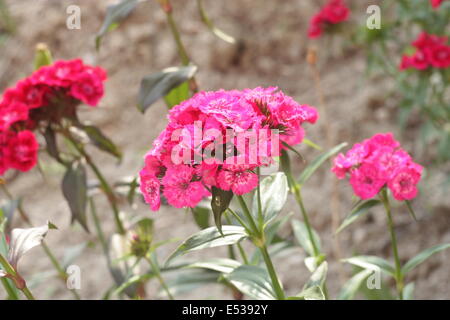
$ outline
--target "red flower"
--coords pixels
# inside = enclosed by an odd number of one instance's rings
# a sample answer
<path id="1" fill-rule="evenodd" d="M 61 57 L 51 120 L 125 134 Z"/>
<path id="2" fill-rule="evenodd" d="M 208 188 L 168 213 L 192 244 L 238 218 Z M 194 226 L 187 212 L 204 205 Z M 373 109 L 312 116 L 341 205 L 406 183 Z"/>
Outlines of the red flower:
<path id="1" fill-rule="evenodd" d="M 70 94 L 74 97 L 87 104 L 92 106 L 96 106 L 104 93 L 103 84 L 101 80 L 100 80 L 92 74 L 84 73 L 79 75 L 73 83 L 70 88 Z"/>
<path id="2" fill-rule="evenodd" d="M 437 68 L 446 68 L 450 66 L 450 46 L 440 45 L 438 45 L 427 51 L 429 59 L 431 65 Z"/>
<path id="3" fill-rule="evenodd" d="M 308 31 L 308 36 L 311 38 L 315 38 L 319 37 L 322 33 L 324 27 L 328 24 L 336 24 L 347 20 L 350 13 L 349 8 L 345 6 L 344 0 L 330 0 L 321 10 L 321 11 L 312 17 Z"/>
<path id="4" fill-rule="evenodd" d="M 14 138 L 10 139 L 6 148 L 5 153 L 6 158 L 8 163 L 10 167 L 22 171 L 27 171 L 31 169 L 35 166 L 37 162 L 37 158 L 38 144 L 36 140 L 35 135 L 30 131 L 26 130 L 18 133 Z"/>

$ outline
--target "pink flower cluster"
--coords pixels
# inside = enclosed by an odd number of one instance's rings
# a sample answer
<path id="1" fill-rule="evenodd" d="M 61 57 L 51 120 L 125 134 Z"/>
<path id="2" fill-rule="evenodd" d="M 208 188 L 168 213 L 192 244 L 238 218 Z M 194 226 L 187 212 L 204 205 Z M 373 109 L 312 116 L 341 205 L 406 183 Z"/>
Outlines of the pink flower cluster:
<path id="1" fill-rule="evenodd" d="M 320 37 L 323 31 L 324 27 L 346 21 L 350 13 L 349 9 L 342 0 L 330 0 L 320 11 L 312 17 L 309 28 L 308 33 L 309 38 L 315 38 Z"/>
<path id="2" fill-rule="evenodd" d="M 399 70 L 404 70 L 410 68 L 414 68 L 420 70 L 425 70 L 430 67 L 439 68 L 446 68 L 450 67 L 450 47 L 447 43 L 447 37 L 440 37 L 436 35 L 429 34 L 422 32 L 416 40 L 411 44 L 417 49 L 413 56 L 403 55 Z"/>
<path id="3" fill-rule="evenodd" d="M 347 172 L 350 176 L 350 182 L 356 195 L 363 199 L 370 199 L 379 193 L 380 189 L 386 186 L 392 191 L 394 198 L 400 201 L 413 199 L 418 193 L 417 185 L 421 177 L 422 167 L 413 161 L 409 154 L 401 148 L 399 142 L 396 141 L 391 133 L 377 134 L 361 143 L 355 144 L 345 155 L 341 153 L 334 160 L 334 166 L 332 170 L 340 180 L 346 177 Z"/>
<path id="4" fill-rule="evenodd" d="M 53 65 L 42 67 L 26 78 L 20 81 L 13 87 L 6 90 L 0 103 L 0 175 L 10 168 L 23 171 L 27 171 L 34 167 L 37 161 L 38 144 L 32 130 L 36 128 L 41 121 L 56 121 L 58 117 L 71 114 L 75 106 L 82 102 L 92 106 L 97 105 L 104 92 L 103 83 L 106 79 L 106 73 L 103 69 L 86 65 L 79 59 L 67 61 L 57 61 Z M 67 108 L 60 113 L 60 108 Z"/>
<path id="5" fill-rule="evenodd" d="M 431 3 L 433 8 L 437 8 L 441 5 L 444 0 L 431 0 Z"/>
<path id="6" fill-rule="evenodd" d="M 318 117 L 316 110 L 306 105 L 300 105 L 275 87 L 265 88 L 258 87 L 254 89 L 207 92 L 201 92 L 173 108 L 168 116 L 169 122 L 166 128 L 154 142 L 153 147 L 145 157 L 145 166 L 140 173 L 140 189 L 146 201 L 154 211 L 159 210 L 162 193 L 169 203 L 177 208 L 186 207 L 195 207 L 202 198 L 210 195 L 211 188 L 215 187 L 241 195 L 254 189 L 259 182 L 255 169 L 272 163 L 274 156 L 278 156 L 284 145 L 294 145 L 300 143 L 304 136 L 303 122 L 315 123 Z"/>

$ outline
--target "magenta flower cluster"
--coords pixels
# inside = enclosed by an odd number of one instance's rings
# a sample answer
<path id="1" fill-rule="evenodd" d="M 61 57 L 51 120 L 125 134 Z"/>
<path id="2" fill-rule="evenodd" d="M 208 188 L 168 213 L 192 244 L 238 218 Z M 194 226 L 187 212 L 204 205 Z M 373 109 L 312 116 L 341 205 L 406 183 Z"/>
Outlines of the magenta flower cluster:
<path id="1" fill-rule="evenodd" d="M 377 195 L 382 188 L 386 186 L 391 190 L 394 198 L 400 201 L 413 199 L 418 193 L 417 185 L 421 177 L 422 170 L 422 166 L 414 162 L 408 153 L 402 149 L 391 133 L 377 134 L 372 137 L 354 145 L 345 155 L 341 153 L 335 158 L 332 170 L 339 179 L 343 179 L 348 173 L 350 176 L 350 182 L 356 195 L 362 199 L 369 199 Z"/>
<path id="2" fill-rule="evenodd" d="M 166 128 L 154 142 L 153 147 L 145 157 L 145 166 L 140 173 L 140 190 L 152 210 L 159 210 L 162 194 L 173 207 L 194 207 L 205 197 L 210 195 L 212 187 L 231 191 L 237 195 L 241 195 L 251 191 L 258 185 L 258 176 L 255 168 L 271 165 L 274 156 L 279 156 L 282 148 L 298 144 L 303 140 L 304 132 L 302 126 L 303 122 L 315 123 L 318 117 L 316 110 L 308 105 L 301 105 L 275 87 L 263 88 L 259 87 L 254 89 L 206 92 L 201 92 L 173 108 L 168 117 L 169 122 Z"/>

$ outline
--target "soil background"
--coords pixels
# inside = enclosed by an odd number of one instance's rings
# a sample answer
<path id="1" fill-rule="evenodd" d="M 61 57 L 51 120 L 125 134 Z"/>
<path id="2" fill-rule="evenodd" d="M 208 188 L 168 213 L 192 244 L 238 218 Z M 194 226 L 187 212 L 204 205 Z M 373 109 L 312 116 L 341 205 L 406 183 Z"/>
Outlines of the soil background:
<path id="1" fill-rule="evenodd" d="M 201 90 L 234 89 L 261 86 L 277 86 L 300 102 L 323 108 L 318 101 L 312 76 L 305 59 L 308 46 L 314 45 L 318 51 L 320 71 L 328 116 L 336 143 L 346 141 L 351 145 L 378 132 L 393 132 L 415 159 L 426 166 L 432 164 L 432 158 L 419 142 L 419 133 L 415 125 L 410 125 L 405 132 L 400 132 L 396 116 L 396 99 L 394 83 L 385 77 L 366 77 L 366 52 L 349 44 L 347 40 L 325 38 L 312 44 L 306 37 L 307 23 L 320 4 L 316 1 L 293 0 L 275 1 L 249 0 L 205 1 L 206 10 L 217 26 L 241 40 L 242 46 L 231 45 L 214 36 L 201 21 L 194 0 L 173 0 L 174 14 L 190 56 L 199 69 L 197 77 Z M 37 43 L 44 42 L 50 47 L 56 59 L 83 58 L 87 63 L 98 64 L 109 72 L 105 95 L 98 108 L 80 107 L 82 118 L 98 126 L 117 143 L 125 155 L 121 164 L 111 157 L 90 148 L 108 179 L 115 180 L 137 174 L 143 164 L 143 156 L 166 123 L 167 108 L 162 101 L 157 101 L 144 116 L 135 107 L 140 78 L 167 67 L 180 65 L 175 46 L 162 12 L 156 1 L 143 2 L 123 24 L 105 37 L 100 52 L 96 53 L 94 38 L 102 23 L 106 7 L 114 1 L 71 0 L 6 0 L 17 27 L 16 32 L 0 44 L 0 87 L 1 91 L 32 72 L 34 50 Z M 320 235 L 329 263 L 328 287 L 332 298 L 336 297 L 343 282 L 351 276 L 352 268 L 339 262 L 339 258 L 349 257 L 355 253 L 392 258 L 384 211 L 375 210 L 344 231 L 339 237 L 341 252 L 336 252 L 336 239 L 333 235 L 330 201 L 331 182 L 334 178 L 327 163 L 304 187 L 304 198 L 313 225 Z M 10 178 L 10 186 L 16 196 L 20 195 L 34 225 L 43 224 L 48 219 L 60 228 L 47 234 L 47 242 L 60 261 L 69 249 L 96 240 L 94 231 L 87 235 L 78 225 L 70 226 L 70 212 L 59 188 L 63 170 L 43 153 L 40 157 L 45 177 L 36 169 Z M 421 194 L 413 203 L 420 222 L 414 222 L 403 205 L 396 205 L 394 217 L 397 229 L 401 257 L 404 262 L 426 248 L 450 241 L 450 200 L 445 182 L 449 169 L 448 164 L 429 168 L 421 186 Z M 450 299 L 450 251 L 445 251 L 434 256 L 414 270 L 406 280 L 415 282 L 415 299 Z M 29 282 L 37 298 L 52 299 L 67 299 L 72 297 L 63 283 L 54 277 L 50 263 L 41 249 L 35 248 L 20 262 L 20 271 Z M 79 293 L 83 299 L 100 299 L 113 283 L 99 243 L 88 246 L 74 261 L 82 270 L 82 287 Z M 142 204 L 130 209 L 124 201 L 122 207 L 125 214 L 147 216 L 155 219 L 157 241 L 172 238 L 183 239 L 197 230 L 190 213 L 165 206 L 155 214 Z M 303 263 L 304 253 L 299 247 L 275 257 L 275 265 L 289 294 L 297 294 L 310 274 Z M 179 295 L 184 299 L 232 299 L 230 292 L 216 284 Z M 340 208 L 338 213 L 342 219 L 349 211 L 352 201 L 352 192 L 347 181 L 339 183 Z M 113 215 L 100 195 L 97 199 L 99 213 L 106 233 L 110 236 L 114 231 Z M 81 7 L 81 30 L 70 30 L 66 28 L 67 8 L 71 3 Z M 307 127 L 307 137 L 320 145 L 326 146 L 326 123 L 319 120 L 316 125 Z M 364 25 L 366 16 L 364 1 L 351 1 L 353 5 L 352 23 Z M 209 249 L 185 258 L 226 256 L 226 250 Z M 302 144 L 297 148 L 304 156 L 307 163 L 320 153 Z M 297 219 L 302 218 L 291 196 L 282 214 L 292 212 Z M 174 243 L 163 247 L 157 252 L 163 260 L 176 247 Z M 155 298 L 157 293 L 156 281 L 150 281 L 147 286 L 148 298 Z M 294 171 L 300 173 L 306 163 L 292 156 Z M 287 225 L 281 232 L 287 237 L 292 237 L 291 229 Z M 14 227 L 24 226 L 17 215 L 13 222 Z M 388 281 L 384 285 L 393 287 L 393 283 Z M 89 221 L 92 232 L 94 221 Z"/>

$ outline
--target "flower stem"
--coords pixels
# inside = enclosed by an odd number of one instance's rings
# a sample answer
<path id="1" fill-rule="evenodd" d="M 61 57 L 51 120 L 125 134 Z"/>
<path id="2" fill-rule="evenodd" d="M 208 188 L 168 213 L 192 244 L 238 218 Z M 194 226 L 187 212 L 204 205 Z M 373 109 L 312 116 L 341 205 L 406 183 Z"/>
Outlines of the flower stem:
<path id="1" fill-rule="evenodd" d="M 6 258 L 5 258 L 0 253 L 0 263 L 3 267 L 4 269 L 7 273 L 9 278 L 13 280 L 17 288 L 22 291 L 25 296 L 30 300 L 35 300 L 34 296 L 33 295 L 29 289 L 27 288 L 25 280 L 23 279 L 11 265 Z"/>
<path id="2" fill-rule="evenodd" d="M 182 41 L 181 36 L 174 18 L 173 19 L 172 8 L 170 0 L 159 0 L 162 8 L 166 15 L 167 21 L 176 44 L 179 56 L 183 65 L 187 65 L 191 62 L 184 45 Z M 195 77 L 193 77 L 189 80 L 191 89 L 194 93 L 198 91 L 198 86 Z"/>
<path id="3" fill-rule="evenodd" d="M 391 243 L 393 251 L 395 262 L 395 270 L 396 268 L 395 277 L 398 295 L 400 300 L 403 300 L 403 289 L 404 285 L 403 280 L 403 273 L 401 269 L 401 263 L 399 257 L 397 245 L 396 235 L 393 222 L 389 200 L 386 189 L 384 188 L 381 193 L 382 202 L 383 202 L 387 216 L 389 230 L 391 238 Z"/>
<path id="4" fill-rule="evenodd" d="M 161 275 L 160 270 L 157 264 L 153 261 L 151 256 L 146 256 L 146 259 L 149 263 L 152 269 L 159 281 L 162 287 L 166 293 L 170 300 L 174 300 L 174 298 L 170 291 Z"/>
<path id="5" fill-rule="evenodd" d="M 284 292 L 281 285 L 276 273 L 275 269 L 269 254 L 267 248 L 265 241 L 264 231 L 259 229 L 256 224 L 251 213 L 250 212 L 246 203 L 242 196 L 237 196 L 239 202 L 246 217 L 250 224 L 252 230 L 253 236 L 253 241 L 260 251 L 262 255 L 271 279 L 272 285 L 278 300 L 284 300 L 285 298 Z"/>
<path id="6" fill-rule="evenodd" d="M 248 265 L 249 263 L 248 259 L 244 250 L 239 241 L 236 245 L 237 246 L 241 256 L 244 263 L 244 264 Z M 225 215 L 225 217 L 227 221 L 227 223 L 231 225 L 231 220 L 229 216 L 227 215 Z M 228 208 L 228 211 L 231 212 L 231 209 Z M 232 249 L 232 246 L 229 247 Z M 237 220 L 240 221 L 242 220 Z M 237 214 L 236 215 L 237 217 Z"/>
<path id="7" fill-rule="evenodd" d="M 300 189 L 297 185 L 294 185 L 292 189 L 293 189 L 295 197 L 296 200 L 301 210 L 301 211 L 306 228 L 307 228 L 308 236 L 310 240 L 312 246 L 315 257 L 318 257 L 320 254 L 320 250 L 319 250 L 314 237 L 308 215 L 304 206 L 301 194 Z"/>

